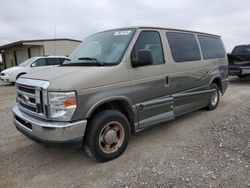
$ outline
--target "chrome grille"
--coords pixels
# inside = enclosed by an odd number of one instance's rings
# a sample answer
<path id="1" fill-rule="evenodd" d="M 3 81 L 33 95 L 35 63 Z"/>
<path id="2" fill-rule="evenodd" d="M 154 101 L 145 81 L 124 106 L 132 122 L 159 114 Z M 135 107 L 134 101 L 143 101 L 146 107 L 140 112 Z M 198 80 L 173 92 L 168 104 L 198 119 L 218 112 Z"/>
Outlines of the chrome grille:
<path id="1" fill-rule="evenodd" d="M 20 109 L 21 110 L 25 112 L 44 119 L 49 119 L 49 110 L 48 105 L 47 90 L 49 85 L 48 81 L 32 79 L 24 78 L 19 78 L 16 82 L 17 100 L 17 104 Z"/>
<path id="2" fill-rule="evenodd" d="M 47 118 L 47 114 L 48 115 L 46 102 L 43 101 L 43 92 L 45 92 L 42 88 L 34 86 L 24 85 L 20 84 L 16 84 L 17 98 L 17 103 L 20 109 L 30 114 L 41 117 L 42 118 Z"/>

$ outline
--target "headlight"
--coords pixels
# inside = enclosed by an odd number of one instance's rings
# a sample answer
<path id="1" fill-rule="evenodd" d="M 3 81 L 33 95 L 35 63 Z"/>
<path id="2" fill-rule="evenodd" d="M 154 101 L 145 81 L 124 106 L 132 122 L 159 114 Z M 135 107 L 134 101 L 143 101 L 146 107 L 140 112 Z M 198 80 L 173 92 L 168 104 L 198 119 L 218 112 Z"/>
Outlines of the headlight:
<path id="1" fill-rule="evenodd" d="M 49 105 L 50 111 L 50 116 L 52 120 L 67 121 L 69 121 L 71 118 L 77 106 L 76 93 L 72 91 L 73 92 L 48 92 Z"/>

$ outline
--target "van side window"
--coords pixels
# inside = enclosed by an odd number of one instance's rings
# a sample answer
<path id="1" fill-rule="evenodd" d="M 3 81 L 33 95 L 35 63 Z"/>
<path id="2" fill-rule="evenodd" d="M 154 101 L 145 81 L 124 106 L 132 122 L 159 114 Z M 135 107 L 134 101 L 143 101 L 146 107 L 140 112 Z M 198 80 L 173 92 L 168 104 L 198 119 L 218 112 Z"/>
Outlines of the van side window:
<path id="1" fill-rule="evenodd" d="M 203 56 L 203 57 L 205 60 L 207 59 L 224 58 L 225 56 L 225 50 L 223 45 L 222 42 L 219 37 L 206 36 L 202 35 L 198 35 L 198 37 L 200 44 Z"/>
<path id="2" fill-rule="evenodd" d="M 164 63 L 163 52 L 162 45 L 159 33 L 155 31 L 142 31 L 139 36 L 135 44 L 131 53 L 131 61 L 135 61 L 138 60 L 138 52 L 141 50 L 147 50 L 151 52 L 153 60 L 153 65 L 162 64 Z"/>
<path id="3" fill-rule="evenodd" d="M 170 47 L 173 58 L 175 62 L 181 62 L 194 61 L 201 60 L 201 55 L 199 49 L 198 43 L 196 39 L 194 34 L 182 33 L 171 32 L 167 32 L 166 34 Z"/>

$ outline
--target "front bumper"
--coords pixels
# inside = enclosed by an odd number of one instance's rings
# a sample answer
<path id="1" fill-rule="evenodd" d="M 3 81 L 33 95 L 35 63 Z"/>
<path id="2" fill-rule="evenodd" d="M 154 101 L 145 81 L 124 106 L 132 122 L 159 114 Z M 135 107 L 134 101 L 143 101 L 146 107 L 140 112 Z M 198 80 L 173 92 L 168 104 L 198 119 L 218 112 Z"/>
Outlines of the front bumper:
<path id="1" fill-rule="evenodd" d="M 25 135 L 31 139 L 38 142 L 46 143 L 50 144 L 51 143 L 59 143 L 82 142 L 82 141 L 85 131 L 87 124 L 87 120 L 83 120 L 71 122 L 59 122 L 44 120 L 34 117 L 22 111 L 21 111 L 17 106 L 12 109 L 14 117 L 14 123 L 17 129 Z"/>
<path id="2" fill-rule="evenodd" d="M 6 75 L 4 76 L 0 76 L 0 80 L 4 81 L 5 82 L 10 83 L 14 81 L 8 76 Z"/>

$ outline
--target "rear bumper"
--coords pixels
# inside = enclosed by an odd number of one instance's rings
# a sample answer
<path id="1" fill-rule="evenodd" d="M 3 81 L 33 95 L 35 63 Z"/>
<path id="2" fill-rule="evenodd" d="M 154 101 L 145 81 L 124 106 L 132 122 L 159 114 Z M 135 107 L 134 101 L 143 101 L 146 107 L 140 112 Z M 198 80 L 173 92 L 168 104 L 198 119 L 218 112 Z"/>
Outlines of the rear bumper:
<path id="1" fill-rule="evenodd" d="M 87 120 L 83 120 L 72 122 L 57 122 L 45 120 L 40 119 L 29 115 L 21 111 L 20 111 L 18 107 L 15 107 L 11 110 L 13 111 L 14 119 L 14 123 L 17 129 L 25 135 L 31 139 L 37 142 L 40 142 L 50 144 L 74 143 L 81 143 L 84 135 L 87 124 Z"/>
<path id="2" fill-rule="evenodd" d="M 237 67 L 237 69 L 235 68 L 231 68 L 229 67 L 228 73 L 230 73 L 228 74 L 232 76 L 243 75 L 250 75 L 250 67 Z"/>
<path id="3" fill-rule="evenodd" d="M 242 67 L 241 70 L 243 75 L 250 75 L 250 67 Z"/>
<path id="4" fill-rule="evenodd" d="M 241 74 L 241 70 L 240 69 L 236 70 L 231 70 L 229 69 L 228 73 L 230 76 L 234 76 L 239 75 Z"/>

